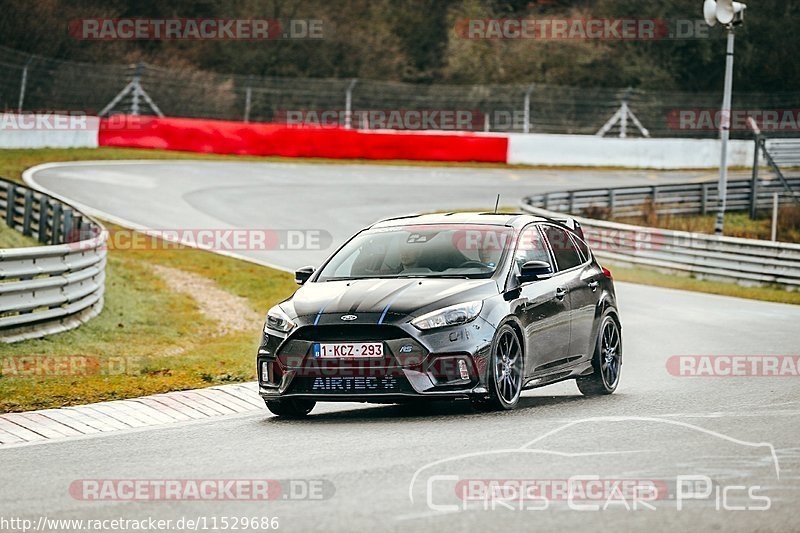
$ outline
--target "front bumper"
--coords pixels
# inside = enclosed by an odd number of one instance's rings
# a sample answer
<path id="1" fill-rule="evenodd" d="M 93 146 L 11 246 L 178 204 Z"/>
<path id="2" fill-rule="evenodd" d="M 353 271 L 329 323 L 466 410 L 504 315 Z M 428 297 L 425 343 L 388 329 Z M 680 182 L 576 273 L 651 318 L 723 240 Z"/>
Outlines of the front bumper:
<path id="1" fill-rule="evenodd" d="M 353 401 L 384 402 L 401 401 L 416 397 L 455 398 L 487 393 L 485 380 L 494 328 L 480 317 L 467 324 L 422 332 L 401 319 L 380 323 L 380 317 L 360 316 L 357 323 L 341 324 L 338 314 L 330 317 L 323 316 L 298 319 L 298 326 L 286 337 L 274 331 L 264 335 L 257 359 L 260 395 L 267 400 L 295 397 L 326 401 Z M 318 342 L 380 342 L 384 345 L 385 357 L 366 359 L 316 359 L 313 355 L 313 345 Z"/>

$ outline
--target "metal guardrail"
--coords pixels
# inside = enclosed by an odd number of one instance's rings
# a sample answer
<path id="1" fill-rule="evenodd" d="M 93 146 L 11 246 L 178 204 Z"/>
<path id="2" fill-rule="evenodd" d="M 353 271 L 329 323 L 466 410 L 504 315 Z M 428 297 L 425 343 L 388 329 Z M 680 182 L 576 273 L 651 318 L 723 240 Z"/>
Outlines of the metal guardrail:
<path id="1" fill-rule="evenodd" d="M 800 289 L 800 244 L 785 243 L 729 237 L 645 227 L 575 216 L 596 256 L 619 264 L 639 265 L 692 275 L 701 278 L 735 281 L 744 285 L 778 285 L 791 290 Z M 607 209 L 616 216 L 641 214 L 647 201 L 660 213 L 696 213 L 712 209 L 710 193 L 715 184 L 683 184 L 652 187 L 628 187 L 613 189 L 571 191 L 530 196 L 522 200 L 522 209 L 530 213 L 558 218 L 565 213 L 591 212 L 593 208 Z M 748 180 L 729 183 L 729 192 L 732 196 L 728 203 L 729 208 L 748 209 L 751 198 L 747 195 Z M 760 205 L 765 186 L 761 185 L 755 201 Z M 774 186 L 776 191 L 784 189 L 778 181 Z"/>
<path id="2" fill-rule="evenodd" d="M 10 342 L 39 337 L 75 328 L 101 312 L 103 306 L 106 256 L 106 232 L 102 225 L 59 200 L 19 184 L 0 178 L 0 216 L 6 225 L 25 235 L 36 239 L 45 246 L 0 249 L 0 342 Z"/>
<path id="3" fill-rule="evenodd" d="M 663 185 L 592 189 L 545 193 L 526 197 L 522 202 L 527 206 L 564 213 L 581 213 L 588 214 L 599 212 L 608 217 L 640 216 L 646 213 L 667 214 L 704 214 L 717 212 L 719 199 L 716 182 L 704 182 Z M 773 192 L 781 193 L 780 202 L 788 204 L 794 200 L 786 194 L 783 182 L 773 179 L 758 182 L 753 196 L 753 180 L 734 180 L 727 183 L 727 209 L 732 211 L 739 210 L 750 210 L 752 205 L 757 209 L 768 209 L 772 208 Z M 786 179 L 793 188 L 800 189 L 800 176 Z"/>

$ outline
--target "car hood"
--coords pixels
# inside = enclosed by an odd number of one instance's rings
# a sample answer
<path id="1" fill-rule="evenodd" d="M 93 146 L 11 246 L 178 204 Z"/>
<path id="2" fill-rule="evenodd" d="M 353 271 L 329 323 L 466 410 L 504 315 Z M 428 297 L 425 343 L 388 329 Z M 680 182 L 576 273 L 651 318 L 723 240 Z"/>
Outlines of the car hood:
<path id="1" fill-rule="evenodd" d="M 296 292 L 294 296 L 282 305 L 287 312 L 297 317 L 320 314 L 381 313 L 390 313 L 394 315 L 419 315 L 438 308 L 474 300 L 479 300 L 498 294 L 498 287 L 494 279 L 469 279 L 404 278 L 400 279 L 364 279 L 307 283 Z"/>

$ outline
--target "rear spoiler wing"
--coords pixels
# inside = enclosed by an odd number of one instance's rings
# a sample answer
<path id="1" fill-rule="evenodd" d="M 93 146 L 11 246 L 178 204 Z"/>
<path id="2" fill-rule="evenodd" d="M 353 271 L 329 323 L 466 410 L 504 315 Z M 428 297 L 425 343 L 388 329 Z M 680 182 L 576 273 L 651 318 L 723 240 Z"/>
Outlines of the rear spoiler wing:
<path id="1" fill-rule="evenodd" d="M 552 220 L 562 224 L 567 227 L 580 237 L 582 240 L 586 241 L 582 227 L 579 222 L 578 222 L 573 218 L 567 217 L 569 218 L 553 218 Z"/>

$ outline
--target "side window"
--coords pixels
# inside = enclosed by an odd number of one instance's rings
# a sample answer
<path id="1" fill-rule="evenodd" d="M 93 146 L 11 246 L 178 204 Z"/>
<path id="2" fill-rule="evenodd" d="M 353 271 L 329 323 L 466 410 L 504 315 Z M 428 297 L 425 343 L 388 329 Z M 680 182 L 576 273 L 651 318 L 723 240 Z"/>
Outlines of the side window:
<path id="1" fill-rule="evenodd" d="M 586 242 L 576 235 L 572 235 L 572 239 L 575 244 L 580 252 L 582 256 L 582 261 L 584 262 L 589 260 L 591 256 L 590 253 L 589 248 Z"/>
<path id="2" fill-rule="evenodd" d="M 550 225 L 545 225 L 544 230 L 545 234 L 554 254 L 559 271 L 568 270 L 581 264 L 582 260 L 574 244 L 566 231 L 558 227 Z"/>
<path id="3" fill-rule="evenodd" d="M 536 226 L 529 226 L 520 233 L 515 254 L 515 261 L 518 268 L 528 261 L 544 261 L 552 266 L 552 262 L 549 254 L 545 246 L 540 233 Z"/>

